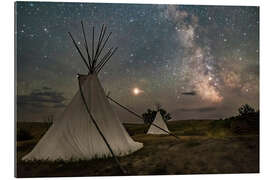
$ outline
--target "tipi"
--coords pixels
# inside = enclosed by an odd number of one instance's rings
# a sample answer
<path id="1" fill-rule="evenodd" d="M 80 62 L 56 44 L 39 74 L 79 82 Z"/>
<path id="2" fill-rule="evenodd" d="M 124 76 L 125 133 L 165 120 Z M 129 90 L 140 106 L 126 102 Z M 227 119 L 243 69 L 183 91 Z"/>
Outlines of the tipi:
<path id="1" fill-rule="evenodd" d="M 148 134 L 169 134 L 166 132 L 171 132 L 168 129 L 168 128 L 159 111 L 156 114 L 155 120 L 154 120 L 149 129 L 147 133 Z"/>
<path id="2" fill-rule="evenodd" d="M 143 147 L 142 143 L 136 142 L 129 136 L 113 109 L 106 96 L 97 76 L 99 72 L 116 50 L 112 48 L 101 58 L 99 57 L 107 42 L 111 34 L 110 33 L 103 42 L 106 31 L 106 27 L 102 26 L 96 47 L 94 42 L 94 29 L 93 27 L 92 48 L 92 54 L 90 55 L 83 25 L 83 22 L 82 25 L 85 46 L 87 54 L 88 62 L 87 61 L 71 34 L 70 32 L 69 34 L 76 48 L 89 71 L 88 75 L 78 75 L 79 89 L 78 91 L 60 117 L 53 124 L 30 153 L 23 157 L 23 160 L 76 160 L 98 158 L 112 156 L 112 155 L 121 156 L 129 154 Z"/>

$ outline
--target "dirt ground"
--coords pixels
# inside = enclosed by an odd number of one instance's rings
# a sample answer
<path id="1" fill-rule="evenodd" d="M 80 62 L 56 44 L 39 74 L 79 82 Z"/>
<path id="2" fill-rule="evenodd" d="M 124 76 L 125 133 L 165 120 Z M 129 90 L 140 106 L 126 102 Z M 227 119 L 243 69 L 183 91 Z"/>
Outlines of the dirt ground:
<path id="1" fill-rule="evenodd" d="M 17 177 L 38 177 L 81 176 L 98 176 L 121 175 L 154 175 L 177 174 L 199 174 L 226 173 L 259 173 L 259 138 L 258 134 L 254 134 L 236 135 L 228 133 L 220 133 L 223 135 L 215 135 L 208 133 L 210 121 L 201 121 L 185 122 L 174 122 L 169 124 L 169 128 L 175 132 L 179 136 L 180 141 L 171 136 L 161 135 L 144 135 L 146 126 L 140 125 L 125 125 L 128 131 L 136 141 L 144 143 L 144 147 L 140 150 L 130 155 L 123 157 L 119 157 L 120 163 L 127 172 L 127 174 L 122 173 L 112 158 L 106 159 L 98 159 L 86 161 L 72 162 L 44 162 L 40 161 L 30 162 L 21 162 L 21 157 L 30 151 L 38 141 L 41 136 L 46 130 L 46 126 L 18 124 L 18 128 L 33 128 L 34 139 L 17 142 Z"/>

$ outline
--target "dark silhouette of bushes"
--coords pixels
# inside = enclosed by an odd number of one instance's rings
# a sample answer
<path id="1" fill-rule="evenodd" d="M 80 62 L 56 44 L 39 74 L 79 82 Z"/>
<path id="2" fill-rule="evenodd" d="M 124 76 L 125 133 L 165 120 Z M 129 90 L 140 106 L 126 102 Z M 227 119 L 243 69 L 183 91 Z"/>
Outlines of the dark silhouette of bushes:
<path id="1" fill-rule="evenodd" d="M 236 120 L 231 122 L 231 130 L 236 133 L 240 134 L 254 132 L 258 133 L 259 131 L 259 111 L 255 111 L 257 112 L 251 112 L 237 116 Z"/>
<path id="2" fill-rule="evenodd" d="M 242 105 L 238 110 L 239 114 L 241 115 L 239 116 L 246 115 L 247 115 L 251 113 L 255 113 L 255 109 L 250 106 L 251 105 L 246 104 L 244 105 Z"/>
<path id="3" fill-rule="evenodd" d="M 211 123 L 211 128 L 216 130 L 219 129 L 223 128 L 229 129 L 234 133 L 240 134 L 253 133 L 258 133 L 259 131 L 259 111 L 254 111 L 256 110 L 249 105 L 247 104 L 240 106 L 239 110 L 238 108 L 239 115 L 223 119 L 220 119 Z"/>
<path id="4" fill-rule="evenodd" d="M 159 111 L 161 115 L 166 122 L 171 119 L 171 117 L 170 113 L 167 113 L 167 111 L 161 108 L 160 107 Z"/>
<path id="5" fill-rule="evenodd" d="M 143 113 L 142 116 L 144 120 L 145 125 L 146 124 L 151 123 L 154 121 L 157 111 L 149 109 L 147 109 L 147 112 Z"/>
<path id="6" fill-rule="evenodd" d="M 160 113 L 162 117 L 165 121 L 166 122 L 171 119 L 171 117 L 170 113 L 168 113 L 165 109 L 161 108 L 161 105 L 159 104 L 156 105 L 157 110 L 155 110 L 147 109 L 147 112 L 143 113 L 142 116 L 144 120 L 145 125 L 146 124 L 151 123 L 153 122 L 155 118 L 157 113 L 160 112 Z"/>

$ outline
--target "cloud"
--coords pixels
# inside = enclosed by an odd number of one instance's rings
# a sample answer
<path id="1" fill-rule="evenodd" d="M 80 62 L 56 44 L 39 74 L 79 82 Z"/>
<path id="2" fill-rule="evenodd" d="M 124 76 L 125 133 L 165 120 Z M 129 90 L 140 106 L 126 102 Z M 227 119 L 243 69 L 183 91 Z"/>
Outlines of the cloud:
<path id="1" fill-rule="evenodd" d="M 194 112 L 202 112 L 200 113 L 209 112 L 215 111 L 218 109 L 215 107 L 204 107 L 200 108 L 181 108 L 175 111 L 189 112 L 191 111 Z"/>
<path id="2" fill-rule="evenodd" d="M 196 93 L 195 91 L 191 91 L 189 92 L 183 92 L 180 94 L 185 95 L 193 96 L 197 94 Z"/>
<path id="3" fill-rule="evenodd" d="M 63 96 L 63 93 L 54 91 L 50 88 L 46 87 L 41 88 L 43 89 L 34 89 L 30 94 L 22 95 L 17 95 L 17 102 L 18 106 L 32 108 L 36 108 L 34 109 L 41 108 L 52 108 L 65 107 L 64 101 L 67 99 Z"/>

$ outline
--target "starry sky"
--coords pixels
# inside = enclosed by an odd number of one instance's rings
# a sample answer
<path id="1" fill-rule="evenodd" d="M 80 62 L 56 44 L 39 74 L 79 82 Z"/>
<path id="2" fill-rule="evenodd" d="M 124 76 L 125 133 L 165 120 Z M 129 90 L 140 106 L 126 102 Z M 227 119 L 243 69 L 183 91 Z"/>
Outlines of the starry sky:
<path id="1" fill-rule="evenodd" d="M 98 32 L 103 24 L 107 25 L 108 29 L 112 34 L 107 47 L 118 47 L 117 51 L 98 75 L 101 82 L 106 92 L 110 91 L 110 96 L 140 114 L 148 108 L 152 108 L 158 103 L 171 114 L 174 120 L 187 119 L 214 119 L 236 115 L 238 107 L 243 104 L 249 104 L 259 110 L 259 7 L 219 6 L 154 5 L 130 4 L 62 3 L 18 2 L 15 5 L 15 27 L 17 75 L 17 117 L 19 121 L 45 121 L 50 114 L 57 117 L 64 109 L 78 89 L 77 73 L 83 74 L 87 73 L 87 69 L 76 50 L 68 34 L 70 30 L 79 46 L 83 49 L 83 39 L 80 21 L 83 20 L 90 44 L 92 25 Z M 139 120 L 120 109 L 115 107 L 122 122 L 138 122 Z M 135 96 L 132 90 L 137 87 L 141 93 Z"/>

